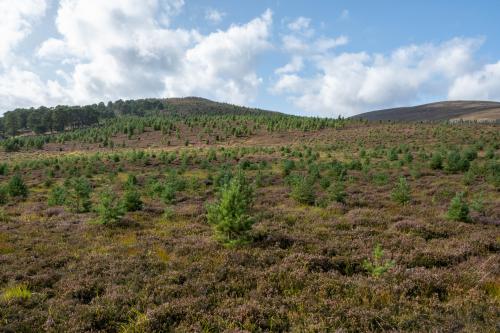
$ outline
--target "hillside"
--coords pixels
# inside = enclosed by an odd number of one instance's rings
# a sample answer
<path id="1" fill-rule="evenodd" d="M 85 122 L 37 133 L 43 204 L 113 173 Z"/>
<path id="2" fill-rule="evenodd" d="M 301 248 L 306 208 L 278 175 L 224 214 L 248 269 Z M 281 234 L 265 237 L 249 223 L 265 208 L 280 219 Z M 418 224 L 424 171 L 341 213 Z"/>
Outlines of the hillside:
<path id="1" fill-rule="evenodd" d="M 54 107 L 20 108 L 6 112 L 0 119 L 0 138 L 7 136 L 55 133 L 71 129 L 81 128 L 99 124 L 108 119 L 130 116 L 137 116 L 141 117 L 157 115 L 180 116 L 227 115 L 277 115 L 281 113 L 218 102 L 198 97 L 186 97 L 184 98 L 170 98 L 162 99 L 154 98 L 131 100 L 119 100 L 112 102 L 94 104 L 79 106 L 59 105 Z"/>
<path id="2" fill-rule="evenodd" d="M 385 109 L 363 113 L 355 116 L 352 118 L 360 118 L 372 121 L 384 120 L 401 121 L 442 121 L 447 120 L 454 121 L 462 119 L 471 121 L 475 120 L 485 122 L 496 121 L 500 120 L 500 102 L 476 101 L 445 101 L 416 106 Z"/>
<path id="3" fill-rule="evenodd" d="M 194 114 L 203 115 L 216 114 L 220 115 L 225 114 L 279 114 L 277 112 L 254 108 L 218 102 L 203 98 L 197 97 L 185 97 L 183 98 L 168 98 L 161 100 L 164 102 L 165 108 L 164 112 L 170 113 L 171 112 L 184 115 L 196 115 Z"/>
<path id="4" fill-rule="evenodd" d="M 395 123 L 301 117 L 236 107 L 195 98 L 181 99 L 124 101 L 77 108 L 88 115 L 105 115 L 97 124 L 51 134 L 33 134 L 0 139 L 0 332 L 256 332 L 425 332 L 442 331 L 493 332 L 498 325 L 500 261 L 500 134 L 498 123 Z M 79 114 L 71 108 L 59 110 L 75 118 Z"/>

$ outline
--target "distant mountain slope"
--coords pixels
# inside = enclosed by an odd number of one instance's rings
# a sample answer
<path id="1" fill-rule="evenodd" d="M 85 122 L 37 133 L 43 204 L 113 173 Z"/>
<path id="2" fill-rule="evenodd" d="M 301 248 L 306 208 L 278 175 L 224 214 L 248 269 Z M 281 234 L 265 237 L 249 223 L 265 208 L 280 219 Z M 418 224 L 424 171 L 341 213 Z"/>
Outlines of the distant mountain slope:
<path id="1" fill-rule="evenodd" d="M 428 121 L 459 120 L 496 121 L 500 120 L 500 102 L 476 101 L 444 101 L 434 103 L 410 107 L 404 107 L 387 109 L 368 112 L 354 116 L 353 118 L 361 118 L 369 120 L 418 121 Z"/>
<path id="2" fill-rule="evenodd" d="M 165 107 L 165 112 L 173 112 L 184 115 L 205 114 L 243 114 L 268 113 L 278 114 L 278 112 L 246 107 L 226 103 L 216 102 L 208 99 L 197 97 L 185 97 L 183 98 L 167 98 L 163 100 Z"/>

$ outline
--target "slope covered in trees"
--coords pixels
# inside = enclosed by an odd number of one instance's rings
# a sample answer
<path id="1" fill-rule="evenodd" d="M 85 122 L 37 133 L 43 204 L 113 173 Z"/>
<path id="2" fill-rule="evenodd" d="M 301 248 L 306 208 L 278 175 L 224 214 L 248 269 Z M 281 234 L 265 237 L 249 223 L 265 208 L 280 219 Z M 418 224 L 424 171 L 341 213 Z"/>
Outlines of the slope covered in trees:
<path id="1" fill-rule="evenodd" d="M 60 105 L 50 108 L 43 106 L 37 108 L 21 109 L 21 108 L 6 112 L 0 120 L 0 137 L 15 136 L 20 134 L 33 133 L 40 134 L 58 132 L 95 125 L 104 120 L 117 117 L 130 116 L 140 116 L 164 114 L 173 115 L 190 115 L 195 114 L 199 115 L 222 114 L 269 114 L 273 112 L 216 102 L 201 98 L 188 97 L 185 98 L 120 100 L 113 102 L 93 104 L 82 106 L 74 106 Z"/>

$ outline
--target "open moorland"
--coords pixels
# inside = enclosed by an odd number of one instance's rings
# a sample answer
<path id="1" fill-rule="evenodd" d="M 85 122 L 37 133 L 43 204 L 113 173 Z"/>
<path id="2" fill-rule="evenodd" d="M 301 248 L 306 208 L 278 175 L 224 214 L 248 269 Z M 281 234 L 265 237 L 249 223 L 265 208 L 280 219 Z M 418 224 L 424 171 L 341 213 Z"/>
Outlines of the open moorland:
<path id="1" fill-rule="evenodd" d="M 367 112 L 355 116 L 354 118 L 360 118 L 375 121 L 381 120 L 404 121 L 463 121 L 486 122 L 500 122 L 500 103 L 489 101 L 445 101 L 415 106 L 394 108 Z"/>
<path id="2" fill-rule="evenodd" d="M 3 121 L 4 138 L 0 144 L 0 332 L 354 332 L 377 331 L 494 332 L 499 330 L 500 298 L 500 129 L 499 124 L 367 122 L 360 120 L 305 118 L 217 104 L 211 109 L 201 100 L 190 101 L 177 100 L 159 104 L 143 103 L 139 109 L 113 105 L 77 109 L 75 117 L 89 111 L 85 119 L 66 117 L 73 109 L 44 109 L 47 123 L 23 110 L 7 114 Z"/>

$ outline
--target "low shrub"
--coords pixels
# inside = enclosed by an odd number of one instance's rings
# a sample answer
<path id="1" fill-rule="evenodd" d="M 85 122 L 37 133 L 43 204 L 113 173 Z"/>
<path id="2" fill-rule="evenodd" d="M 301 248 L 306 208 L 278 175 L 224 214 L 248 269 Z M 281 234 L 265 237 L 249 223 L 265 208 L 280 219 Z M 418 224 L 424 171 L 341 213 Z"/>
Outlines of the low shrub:
<path id="1" fill-rule="evenodd" d="M 5 288 L 2 294 L 2 298 L 4 301 L 8 301 L 16 299 L 21 299 L 23 300 L 30 299 L 32 295 L 31 291 L 28 289 L 26 285 L 25 285 L 19 284 L 21 285 L 16 285 Z"/>

